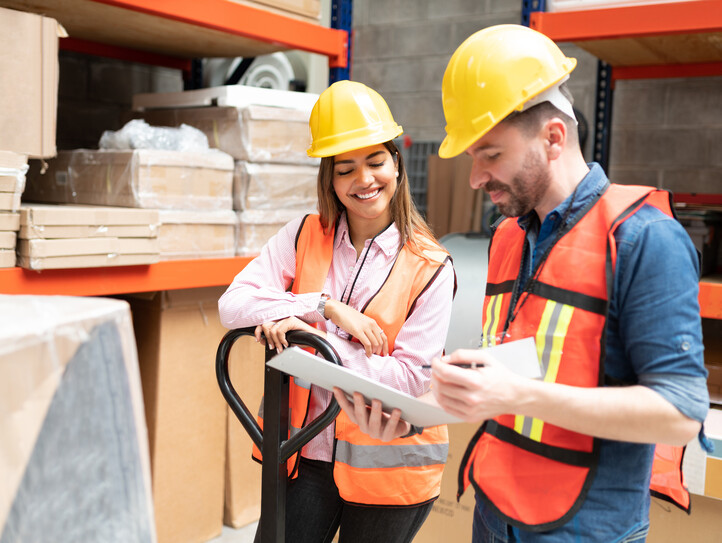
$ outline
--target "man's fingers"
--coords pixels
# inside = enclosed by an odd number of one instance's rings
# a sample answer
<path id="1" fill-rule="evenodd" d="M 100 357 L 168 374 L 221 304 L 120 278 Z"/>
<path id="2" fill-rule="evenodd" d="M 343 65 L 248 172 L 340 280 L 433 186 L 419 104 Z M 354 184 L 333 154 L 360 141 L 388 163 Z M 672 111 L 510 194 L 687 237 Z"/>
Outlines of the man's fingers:
<path id="1" fill-rule="evenodd" d="M 400 409 L 396 408 L 392 410 L 392 411 L 386 423 L 381 439 L 386 442 L 393 440 L 396 436 L 397 425 L 399 424 L 401 413 Z"/>

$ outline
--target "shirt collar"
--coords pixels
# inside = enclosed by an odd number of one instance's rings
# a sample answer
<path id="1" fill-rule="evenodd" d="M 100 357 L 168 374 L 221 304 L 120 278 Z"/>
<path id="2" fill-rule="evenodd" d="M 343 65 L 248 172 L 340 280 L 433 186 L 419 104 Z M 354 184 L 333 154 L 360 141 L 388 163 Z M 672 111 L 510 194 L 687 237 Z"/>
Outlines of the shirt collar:
<path id="1" fill-rule="evenodd" d="M 573 218 L 580 210 L 584 209 L 589 202 L 606 189 L 609 184 L 608 178 L 599 164 L 594 162 L 589 164 L 590 170 L 580 182 L 575 191 L 576 195 L 570 195 L 560 204 L 549 213 L 544 219 L 551 218 L 560 219 L 569 209 L 569 217 Z M 527 230 L 534 222 L 539 220 L 535 211 L 529 213 L 521 216 L 516 220 L 522 229 Z"/>
<path id="2" fill-rule="evenodd" d="M 389 226 L 374 238 L 374 242 L 387 257 L 393 257 L 398 251 L 400 240 L 400 233 L 394 221 Z M 338 248 L 345 243 L 351 246 L 352 244 L 350 238 L 346 212 L 344 211 L 341 215 L 338 222 L 334 247 Z"/>

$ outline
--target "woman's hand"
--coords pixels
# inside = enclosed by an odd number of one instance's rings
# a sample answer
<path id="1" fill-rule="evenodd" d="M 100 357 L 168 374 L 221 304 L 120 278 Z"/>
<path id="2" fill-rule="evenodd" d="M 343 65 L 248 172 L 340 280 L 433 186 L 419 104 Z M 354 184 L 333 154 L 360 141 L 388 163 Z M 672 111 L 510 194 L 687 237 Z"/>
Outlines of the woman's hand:
<path id="1" fill-rule="evenodd" d="M 388 340 L 385 333 L 373 318 L 367 316 L 344 303 L 337 300 L 329 299 L 326 303 L 324 312 L 327 318 L 331 320 L 334 324 L 354 337 L 362 344 L 368 358 L 373 354 L 385 356 L 389 355 L 388 346 Z"/>
<path id="2" fill-rule="evenodd" d="M 296 317 L 290 317 L 275 321 L 271 321 L 257 326 L 254 333 L 256 340 L 262 344 L 267 344 L 269 349 L 276 349 L 279 354 L 283 349 L 289 346 L 286 337 L 286 333 L 290 330 L 301 330 L 316 334 L 325 338 L 325 332 L 319 330 Z"/>
<path id="3" fill-rule="evenodd" d="M 373 438 L 388 442 L 409 433 L 411 427 L 409 422 L 400 419 L 401 412 L 397 407 L 389 414 L 382 411 L 381 401 L 377 399 L 372 400 L 371 406 L 367 405 L 362 394 L 354 391 L 352 404 L 348 399 L 345 392 L 334 386 L 333 393 L 340 406 L 352 422 L 358 425 L 361 431 Z"/>

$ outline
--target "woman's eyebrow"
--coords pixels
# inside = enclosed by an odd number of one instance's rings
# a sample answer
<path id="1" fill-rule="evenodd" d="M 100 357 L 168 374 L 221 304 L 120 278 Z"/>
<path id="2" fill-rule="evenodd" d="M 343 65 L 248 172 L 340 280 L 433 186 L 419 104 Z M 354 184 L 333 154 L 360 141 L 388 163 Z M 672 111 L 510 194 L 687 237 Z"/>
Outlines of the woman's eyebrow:
<path id="1" fill-rule="evenodd" d="M 366 157 L 366 160 L 369 160 L 380 154 L 384 154 L 384 150 L 380 150 L 373 153 L 372 153 Z M 347 160 L 339 160 L 334 162 L 334 165 L 348 163 L 353 163 L 354 161 L 350 159 L 345 159 Z"/>

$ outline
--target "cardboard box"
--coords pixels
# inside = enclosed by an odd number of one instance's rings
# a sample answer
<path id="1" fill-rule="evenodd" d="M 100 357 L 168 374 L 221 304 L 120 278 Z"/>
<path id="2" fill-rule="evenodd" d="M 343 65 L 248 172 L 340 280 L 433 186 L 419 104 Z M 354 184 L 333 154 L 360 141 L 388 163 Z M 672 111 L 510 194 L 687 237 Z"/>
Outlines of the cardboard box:
<path id="1" fill-rule="evenodd" d="M 127 238 L 154 238 L 158 236 L 159 218 L 159 211 L 154 209 L 138 209 L 101 206 L 30 204 L 21 204 L 19 226 L 21 239 L 104 238 L 108 237 Z"/>
<path id="2" fill-rule="evenodd" d="M 231 257 L 235 255 L 236 232 L 238 219 L 236 213 L 231 210 L 189 211 L 181 210 L 160 210 L 160 226 L 158 235 L 161 260 L 208 258 L 220 258 Z"/>
<path id="3" fill-rule="evenodd" d="M 238 213 L 239 221 L 236 254 L 240 256 L 251 256 L 259 254 L 265 243 L 287 223 L 295 218 L 316 211 L 291 210 L 279 209 L 277 210 L 249 210 Z"/>
<path id="4" fill-rule="evenodd" d="M 3 541 L 110 541 L 118 538 L 135 543 L 155 543 L 150 480 L 150 463 L 136 347 L 128 304 L 119 300 L 89 297 L 0 295 L 0 314 L 6 316 L 0 329 L 0 478 L 0 531 Z"/>
<path id="5" fill-rule="evenodd" d="M 216 287 L 159 292 L 123 297 L 130 302 L 136 338 L 148 430 L 157 534 L 159 543 L 203 543 L 220 535 L 222 529 L 227 425 L 227 405 L 217 384 L 214 368 L 216 350 L 226 331 L 220 323 L 216 302 L 225 289 Z"/>
<path id="6" fill-rule="evenodd" d="M 20 227 L 20 212 L 0 212 L 0 230 L 7 231 L 18 231 Z"/>
<path id="7" fill-rule="evenodd" d="M 22 227 L 18 244 L 19 266 L 37 270 L 48 269 L 150 264 L 159 261 L 159 244 L 157 236 L 158 211 L 98 206 L 24 204 L 21 209 L 20 220 Z M 124 227 L 149 231 L 154 235 L 142 237 L 121 237 L 109 235 L 109 231 L 122 234 Z M 80 233 L 79 237 L 72 236 Z"/>
<path id="8" fill-rule="evenodd" d="M 234 200 L 234 209 L 241 211 L 246 210 L 269 210 L 281 208 L 292 209 L 315 210 L 317 203 L 317 185 L 318 167 L 314 165 L 294 164 L 256 163 L 244 161 L 237 161 L 235 166 L 233 194 Z"/>
<path id="9" fill-rule="evenodd" d="M 166 209 L 232 209 L 233 158 L 216 150 L 204 152 L 169 151 L 144 149 L 121 151 L 79 149 L 59 152 L 57 158 L 49 162 L 49 169 L 43 174 L 33 167 L 29 172 L 24 201 L 66 203 Z"/>
<path id="10" fill-rule="evenodd" d="M 16 252 L 14 248 L 12 250 L 4 249 L 0 249 L 0 268 L 11 268 L 16 266 Z"/>
<path id="11" fill-rule="evenodd" d="M 682 542 L 709 543 L 717 543 L 720 539 L 720 518 L 722 518 L 722 500 L 696 495 L 691 495 L 691 515 L 686 513 L 677 507 L 657 498 L 652 498 L 650 508 L 650 529 L 647 539 L 650 543 L 678 543 Z"/>
<path id="12" fill-rule="evenodd" d="M 320 0 L 230 0 L 233 2 L 254 7 L 282 15 L 314 23 L 319 23 L 321 16 L 321 5 Z"/>
<path id="13" fill-rule="evenodd" d="M 686 446 L 683 462 L 683 475 L 684 481 L 690 493 L 714 498 L 722 499 L 722 408 L 711 408 L 704 423 L 705 433 L 714 446 L 715 450 L 709 453 L 702 450 L 696 437 Z"/>
<path id="14" fill-rule="evenodd" d="M 58 36 L 63 33 L 56 20 L 31 13 L 0 8 L 0 97 L 0 149 L 8 150 L 38 158 L 47 158 L 56 155 L 56 124 L 59 68 L 58 61 Z"/>
<path id="15" fill-rule="evenodd" d="M 261 465 L 251 459 L 252 441 L 229 406 L 228 411 L 228 427 L 225 488 L 224 524 L 238 529 L 260 519 L 261 481 Z M 247 336 L 238 339 L 231 350 L 229 361 L 229 373 L 231 382 L 242 400 L 251 412 L 255 413 L 260 404 L 263 395 L 265 350 L 253 337 Z"/>
<path id="16" fill-rule="evenodd" d="M 0 230 L 0 250 L 14 250 L 16 245 L 17 239 L 17 233 L 13 231 L 4 231 Z"/>
<path id="17" fill-rule="evenodd" d="M 414 543 L 462 542 L 471 541 L 473 516 L 475 504 L 473 488 L 468 489 L 457 503 L 458 477 L 459 467 L 469 442 L 480 425 L 468 423 L 460 423 L 448 425 L 450 442 L 448 458 L 443 474 L 440 497 L 435 501 L 429 516 L 414 539 Z"/>
<path id="18" fill-rule="evenodd" d="M 240 85 L 231 85 L 171 93 L 154 93 L 136 94 L 133 98 L 133 116 L 144 118 L 150 125 L 177 126 L 183 123 L 196 127 L 205 133 L 211 146 L 232 155 L 236 159 L 254 162 L 268 162 L 306 164 L 318 164 L 321 160 L 307 156 L 306 152 L 311 142 L 310 130 L 308 124 L 311 110 L 318 98 L 318 94 L 262 88 Z"/>
<path id="19" fill-rule="evenodd" d="M 462 232 L 481 231 L 481 224 L 483 191 L 470 188 L 469 180 L 472 160 L 468 155 L 463 154 L 452 159 L 443 159 L 434 154 L 428 156 L 427 220 L 435 235 L 440 238 L 449 233 Z"/>
<path id="20" fill-rule="evenodd" d="M 149 124 L 155 126 L 179 126 L 184 123 L 200 130 L 207 136 L 210 146 L 229 154 L 238 160 L 315 165 L 319 163 L 319 159 L 310 157 L 306 153 L 311 140 L 308 122 L 310 112 L 304 110 L 287 107 L 276 107 L 251 104 L 243 107 L 197 107 L 166 109 L 150 109 L 132 114 L 141 117 Z"/>
<path id="21" fill-rule="evenodd" d="M 7 211 L 14 212 L 18 210 L 25 185 L 25 175 L 28 169 L 27 160 L 27 156 L 8 151 L 0 151 L 0 212 Z"/>

